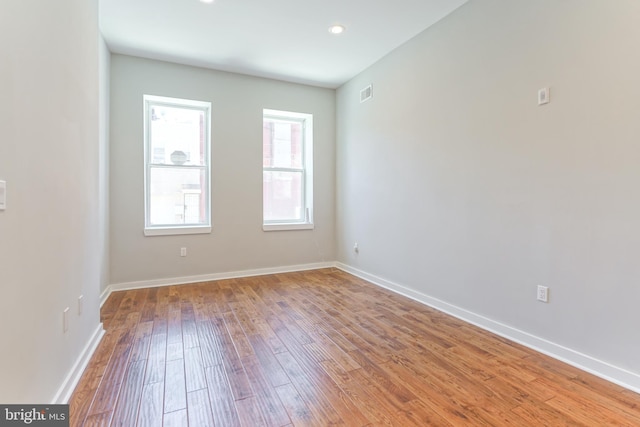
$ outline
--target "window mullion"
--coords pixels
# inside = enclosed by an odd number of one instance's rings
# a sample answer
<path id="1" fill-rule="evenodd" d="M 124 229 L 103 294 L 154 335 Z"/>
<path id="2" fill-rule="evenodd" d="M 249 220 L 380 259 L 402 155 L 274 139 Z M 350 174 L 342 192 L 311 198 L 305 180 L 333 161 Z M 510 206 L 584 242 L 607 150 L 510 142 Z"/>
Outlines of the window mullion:
<path id="1" fill-rule="evenodd" d="M 304 169 L 300 168 L 292 168 L 272 167 L 263 167 L 263 170 L 269 172 L 281 172 L 300 173 L 304 173 Z"/>
<path id="2" fill-rule="evenodd" d="M 175 168 L 184 169 L 205 169 L 208 167 L 205 165 L 178 165 L 166 164 L 148 163 L 148 166 L 154 168 L 166 168 L 177 169 Z"/>

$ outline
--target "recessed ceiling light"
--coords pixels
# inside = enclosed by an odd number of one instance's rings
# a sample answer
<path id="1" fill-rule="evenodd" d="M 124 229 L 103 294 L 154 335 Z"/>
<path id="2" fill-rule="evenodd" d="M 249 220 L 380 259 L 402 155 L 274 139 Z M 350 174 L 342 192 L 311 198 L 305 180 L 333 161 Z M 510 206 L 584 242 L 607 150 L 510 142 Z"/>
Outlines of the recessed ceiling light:
<path id="1" fill-rule="evenodd" d="M 213 0 L 199 0 L 203 3 L 212 3 L 215 1 Z"/>
<path id="2" fill-rule="evenodd" d="M 329 27 L 328 31 L 333 34 L 340 34 L 344 32 L 345 31 L 345 27 L 342 25 L 333 25 Z"/>

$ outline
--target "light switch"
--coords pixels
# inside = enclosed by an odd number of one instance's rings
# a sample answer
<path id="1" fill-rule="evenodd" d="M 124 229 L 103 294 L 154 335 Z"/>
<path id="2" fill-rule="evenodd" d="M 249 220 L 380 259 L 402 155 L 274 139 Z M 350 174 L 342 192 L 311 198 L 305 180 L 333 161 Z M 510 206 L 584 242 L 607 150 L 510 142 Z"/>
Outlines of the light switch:
<path id="1" fill-rule="evenodd" d="M 538 105 L 542 105 L 547 104 L 550 102 L 550 91 L 548 87 L 547 87 L 540 89 L 538 92 Z"/>
<path id="2" fill-rule="evenodd" d="M 0 181 L 0 210 L 5 210 L 6 208 L 6 182 L 4 181 Z"/>

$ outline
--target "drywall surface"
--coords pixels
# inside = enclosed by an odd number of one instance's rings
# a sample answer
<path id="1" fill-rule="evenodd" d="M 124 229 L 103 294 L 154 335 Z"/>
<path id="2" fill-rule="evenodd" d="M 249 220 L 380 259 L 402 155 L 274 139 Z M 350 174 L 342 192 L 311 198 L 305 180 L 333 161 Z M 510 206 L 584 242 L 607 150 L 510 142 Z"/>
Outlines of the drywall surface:
<path id="1" fill-rule="evenodd" d="M 640 284 L 640 59 L 637 53 L 640 36 L 640 5 L 637 1 L 567 0 L 508 1 L 473 0 L 354 78 L 337 91 L 337 261 L 354 268 L 620 368 L 640 376 L 640 341 L 638 337 Z M 547 304 L 536 301 L 536 286 L 549 286 L 551 298 Z M 550 86 L 551 103 L 538 107 L 537 92 Z M 360 90 L 373 83 L 373 99 L 360 104 Z M 358 241 L 359 253 L 352 249 Z"/>
<path id="2" fill-rule="evenodd" d="M 104 291 L 110 283 L 109 276 L 109 176 L 109 112 L 110 80 L 110 52 L 101 35 L 99 41 L 99 146 L 98 157 L 99 213 L 99 230 L 100 270 L 100 292 Z"/>
<path id="3" fill-rule="evenodd" d="M 0 85 L 0 179 L 7 182 L 7 209 L 0 212 L 0 327 L 1 346 L 0 380 L 0 403 L 46 403 L 58 400 L 59 390 L 74 370 L 76 361 L 99 328 L 98 182 L 98 16 L 96 0 L 64 0 L 52 2 L 26 2 L 19 0 L 3 0 L 0 6 Z M 69 306 L 68 332 L 63 333 L 63 310 Z M 82 315 L 77 312 L 77 298 L 84 296 Z"/>
<path id="4" fill-rule="evenodd" d="M 110 162 L 110 282 L 115 284 L 322 262 L 335 260 L 335 90 L 324 89 L 120 55 L 111 55 Z M 207 101 L 212 103 L 212 213 L 213 229 L 211 234 L 144 237 L 143 154 L 143 98 L 144 94 Z M 262 227 L 262 119 L 263 108 L 314 114 L 314 230 L 264 232 Z M 187 247 L 187 257 L 180 257 L 180 247 Z"/>

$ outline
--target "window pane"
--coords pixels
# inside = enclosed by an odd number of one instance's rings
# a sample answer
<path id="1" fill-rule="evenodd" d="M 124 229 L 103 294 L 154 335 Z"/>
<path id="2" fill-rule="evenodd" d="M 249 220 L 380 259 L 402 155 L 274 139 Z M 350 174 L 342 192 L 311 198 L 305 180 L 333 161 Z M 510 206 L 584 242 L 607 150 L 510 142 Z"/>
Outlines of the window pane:
<path id="1" fill-rule="evenodd" d="M 286 122 L 273 120 L 266 118 L 263 123 L 263 167 L 270 167 L 295 168 L 302 168 L 303 161 L 302 144 L 302 124 L 299 122 Z"/>
<path id="2" fill-rule="evenodd" d="M 155 164 L 196 165 L 205 165 L 205 113 L 201 110 L 160 105 L 152 105 L 150 113 L 150 126 L 149 133 L 151 148 L 150 161 Z"/>
<path id="3" fill-rule="evenodd" d="M 197 225 L 207 223 L 206 206 L 206 175 L 204 169 L 167 168 L 152 168 L 150 172 L 150 180 L 149 215 L 150 225 L 186 224 Z"/>
<path id="4" fill-rule="evenodd" d="M 287 172 L 265 171 L 263 173 L 264 221 L 270 221 L 287 220 L 296 221 L 300 221 L 304 220 L 304 214 L 302 211 L 303 192 L 302 191 L 302 172 Z"/>

